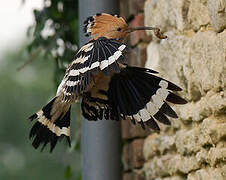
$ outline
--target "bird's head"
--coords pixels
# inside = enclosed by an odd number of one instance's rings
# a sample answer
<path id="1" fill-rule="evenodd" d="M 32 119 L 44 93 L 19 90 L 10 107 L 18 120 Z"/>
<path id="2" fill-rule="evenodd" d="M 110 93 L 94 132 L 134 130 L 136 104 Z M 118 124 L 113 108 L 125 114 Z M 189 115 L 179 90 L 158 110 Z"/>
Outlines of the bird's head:
<path id="1" fill-rule="evenodd" d="M 168 38 L 160 32 L 160 29 L 152 27 L 129 27 L 129 26 L 123 18 L 117 15 L 112 15 L 104 13 L 99 13 L 95 15 L 87 18 L 84 22 L 84 31 L 86 34 L 86 36 L 90 36 L 94 39 L 98 39 L 99 37 L 103 37 L 117 39 L 123 39 L 130 33 L 139 30 L 153 30 L 155 34 L 158 38 L 163 39 Z"/>

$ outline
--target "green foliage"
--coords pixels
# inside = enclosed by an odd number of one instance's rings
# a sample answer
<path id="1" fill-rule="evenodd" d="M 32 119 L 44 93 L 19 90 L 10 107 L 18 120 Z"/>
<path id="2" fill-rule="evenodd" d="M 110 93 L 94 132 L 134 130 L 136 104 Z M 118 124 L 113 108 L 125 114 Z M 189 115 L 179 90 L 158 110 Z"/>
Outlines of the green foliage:
<path id="1" fill-rule="evenodd" d="M 70 179 L 72 177 L 71 166 L 68 165 L 66 168 L 64 173 L 65 179 Z"/>
<path id="2" fill-rule="evenodd" d="M 69 180 L 75 177 L 74 175 L 73 177 L 73 171 L 71 166 L 69 164 L 65 169 L 64 176 L 66 180 Z M 76 175 L 76 179 L 74 180 L 81 180 L 82 178 L 81 177 L 81 173 L 79 173 Z"/>
<path id="3" fill-rule="evenodd" d="M 56 87 L 62 79 L 65 72 L 65 65 L 72 62 L 78 42 L 78 4 L 77 0 L 43 0 L 45 4 L 44 8 L 40 10 L 34 10 L 35 22 L 28 30 L 28 34 L 32 39 L 31 43 L 26 47 L 27 53 L 23 47 L 17 49 L 21 50 L 17 52 L 8 52 L 6 56 L 1 56 L 0 63 L 0 80 L 1 84 L 0 89 L 0 100 L 1 98 L 0 109 L 1 118 L 0 125 L 0 179 L 11 180 L 15 179 L 19 180 L 30 179 L 35 180 L 44 179 L 53 179 L 57 180 L 68 179 L 81 179 L 80 166 L 80 156 L 78 151 L 70 151 L 66 148 L 67 142 L 61 141 L 51 155 L 48 150 L 41 152 L 33 148 L 30 140 L 28 140 L 29 131 L 32 125 L 27 119 L 31 114 L 35 112 L 50 100 L 54 96 Z M 79 105 L 72 108 L 72 121 L 74 122 L 79 119 Z M 72 123 L 71 131 L 72 133 L 72 139 L 74 139 L 75 133 L 79 127 L 79 123 Z M 21 66 L 23 62 L 26 66 L 29 62 L 31 65 L 17 71 L 16 69 Z M 47 30 L 51 30 L 52 33 L 43 33 Z M 20 0 L 25 3 L 27 0 Z"/>
<path id="4" fill-rule="evenodd" d="M 79 33 L 78 10 L 78 0 L 44 0 L 44 5 L 43 9 L 39 10 L 35 9 L 34 11 L 35 21 L 34 25 L 28 29 L 28 35 L 33 37 L 32 41 L 27 48 L 29 53 L 31 54 L 40 49 L 41 49 L 45 57 L 49 57 L 55 59 L 55 82 L 56 86 L 59 84 L 65 71 L 65 66 L 73 60 L 79 39 L 78 35 Z"/>
<path id="5" fill-rule="evenodd" d="M 50 59 L 54 60 L 54 68 L 53 81 L 56 89 L 61 81 L 65 71 L 66 66 L 72 61 L 76 51 L 79 40 L 79 32 L 78 9 L 78 0 L 43 0 L 44 4 L 43 9 L 39 10 L 35 9 L 33 12 L 35 17 L 35 22 L 33 26 L 29 27 L 28 32 L 28 36 L 32 37 L 32 42 L 26 47 L 32 59 L 34 59 L 40 55 L 41 52 L 43 59 Z M 73 166 L 68 165 L 65 169 L 64 175 L 66 179 L 70 179 L 75 177 L 81 178 L 81 174 L 77 175 L 73 174 L 75 170 L 74 163 Z M 75 151 L 80 151 L 80 134 L 79 125 L 78 123 L 75 137 L 76 135 L 76 140 L 71 142 L 74 144 L 74 148 L 71 148 Z M 72 116 L 78 120 L 80 113 L 79 106 L 75 107 L 72 112 Z M 75 166 L 79 167 L 78 165 Z"/>
<path id="6" fill-rule="evenodd" d="M 49 59 L 44 59 L 40 54 L 33 63 L 25 68 L 21 71 L 17 71 L 16 68 L 30 58 L 22 46 L 20 45 L 19 52 L 9 52 L 4 56 L 0 56 L 0 80 L 1 84 L 0 89 L 0 97 L 1 101 L 0 106 L 0 113 L 1 117 L 0 126 L 0 179 L 3 180 L 41 180 L 53 179 L 56 180 L 65 180 L 64 171 L 67 166 L 71 166 L 71 179 L 75 179 L 80 178 L 80 157 L 78 151 L 70 151 L 67 147 L 67 142 L 64 140 L 58 143 L 56 148 L 53 153 L 49 154 L 49 146 L 42 152 L 33 148 L 29 139 L 29 132 L 31 127 L 34 122 L 29 122 L 27 118 L 33 113 L 37 111 L 43 105 L 55 95 L 53 78 L 54 72 L 50 70 L 53 69 L 55 64 Z M 79 124 L 75 123 L 78 109 L 79 108 L 73 107 L 72 125 L 71 130 L 72 138 L 73 140 Z"/>

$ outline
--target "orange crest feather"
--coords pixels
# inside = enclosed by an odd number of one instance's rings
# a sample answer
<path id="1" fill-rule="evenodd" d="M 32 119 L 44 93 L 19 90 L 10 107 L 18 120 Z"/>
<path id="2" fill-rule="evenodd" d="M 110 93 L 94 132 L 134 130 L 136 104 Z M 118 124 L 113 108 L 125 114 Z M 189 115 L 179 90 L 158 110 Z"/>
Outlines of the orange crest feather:
<path id="1" fill-rule="evenodd" d="M 102 14 L 97 14 L 93 16 L 87 18 L 85 22 L 84 20 L 85 27 L 84 25 L 84 31 L 86 34 L 86 36 L 90 36 L 94 39 L 96 39 L 100 37 L 113 38 L 119 38 L 117 39 L 123 38 L 128 34 L 127 29 L 128 29 L 128 25 L 127 24 L 123 18 L 117 15 L 112 15 L 104 13 L 100 13 Z"/>

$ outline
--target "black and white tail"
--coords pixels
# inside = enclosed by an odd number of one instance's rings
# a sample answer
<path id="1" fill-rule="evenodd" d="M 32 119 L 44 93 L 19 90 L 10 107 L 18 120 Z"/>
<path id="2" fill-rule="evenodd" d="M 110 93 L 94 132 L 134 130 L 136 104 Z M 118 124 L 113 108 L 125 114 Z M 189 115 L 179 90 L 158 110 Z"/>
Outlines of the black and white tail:
<path id="1" fill-rule="evenodd" d="M 108 104 L 111 110 L 111 114 L 113 114 L 117 117 L 124 117 L 126 116 L 131 118 L 133 123 L 135 123 L 135 119 L 144 129 L 146 125 L 155 130 L 160 130 L 156 120 L 164 124 L 169 125 L 171 124 L 167 116 L 174 118 L 177 118 L 177 114 L 175 112 L 167 103 L 168 102 L 176 104 L 183 104 L 188 103 L 184 99 L 173 93 L 172 91 L 181 91 L 182 89 L 174 84 L 168 81 L 154 75 L 155 71 L 148 69 L 144 68 L 132 67 L 127 67 L 122 69 L 120 73 L 116 74 L 112 77 L 109 85 L 108 94 Z"/>
<path id="2" fill-rule="evenodd" d="M 71 144 L 70 139 L 70 112 L 71 106 L 69 103 L 63 102 L 62 101 L 60 97 L 57 96 L 53 99 L 45 106 L 39 111 L 28 118 L 32 121 L 35 119 L 37 119 L 30 132 L 30 138 L 33 138 L 33 144 L 32 142 L 33 147 L 37 149 L 41 144 L 42 146 L 42 151 L 48 143 L 50 143 L 50 153 L 53 150 L 58 140 L 63 139 L 61 138 L 66 137 L 67 140 L 70 147 Z"/>

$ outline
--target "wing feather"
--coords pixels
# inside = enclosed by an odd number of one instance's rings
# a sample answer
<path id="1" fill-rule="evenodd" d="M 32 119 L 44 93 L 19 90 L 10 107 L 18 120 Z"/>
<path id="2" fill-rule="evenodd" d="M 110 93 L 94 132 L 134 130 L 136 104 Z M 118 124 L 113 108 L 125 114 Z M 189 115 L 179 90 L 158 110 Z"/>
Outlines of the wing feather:
<path id="1" fill-rule="evenodd" d="M 58 91 L 62 90 L 64 95 L 64 101 L 73 101 L 77 99 L 82 93 L 87 91 L 89 87 L 93 84 L 93 76 L 98 72 L 102 72 L 106 75 L 113 73 L 119 72 L 120 69 L 118 64 L 122 59 L 125 61 L 123 54 L 127 51 L 127 46 L 123 43 L 119 42 L 114 39 L 109 39 L 102 37 L 96 40 L 92 40 L 83 46 L 81 48 L 76 55 L 75 59 L 67 69 L 67 77 L 66 74 L 63 80 L 62 79 L 61 87 L 59 87 Z"/>

